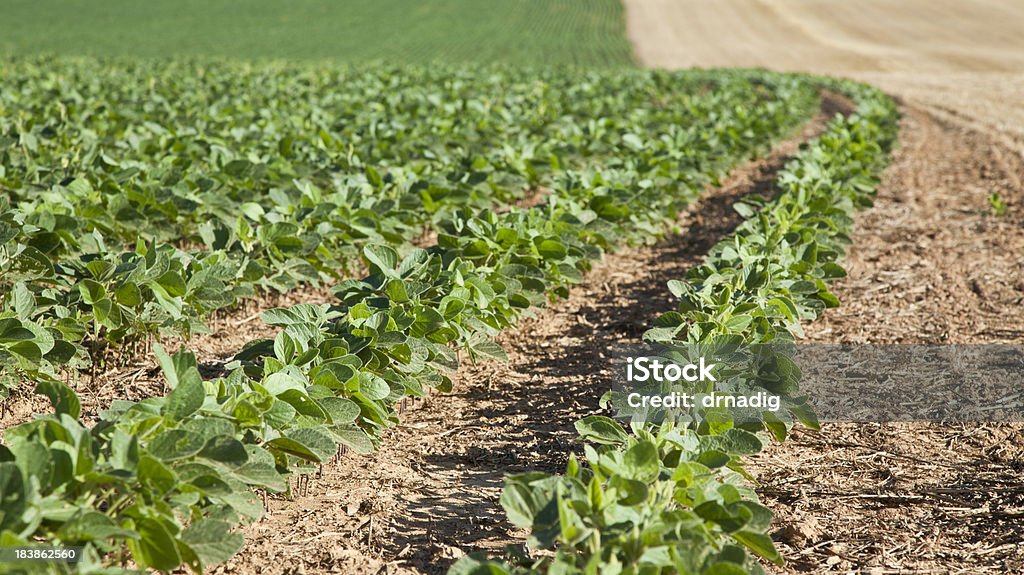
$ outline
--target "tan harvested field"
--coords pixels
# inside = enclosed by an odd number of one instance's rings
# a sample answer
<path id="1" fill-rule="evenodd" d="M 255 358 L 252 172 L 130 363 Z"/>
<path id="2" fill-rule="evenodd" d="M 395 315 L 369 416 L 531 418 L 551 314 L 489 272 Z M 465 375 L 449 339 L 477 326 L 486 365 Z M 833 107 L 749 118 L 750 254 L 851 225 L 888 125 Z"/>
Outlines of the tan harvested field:
<path id="1" fill-rule="evenodd" d="M 1024 73 L 958 72 L 943 73 L 866 73 L 850 74 L 856 78 L 874 84 L 899 97 L 909 104 L 926 109 L 934 116 L 989 134 L 996 141 L 1024 156 Z M 1024 21 L 1019 26 L 1024 38 Z M 1024 174 L 1017 174 L 1019 182 Z"/>
<path id="2" fill-rule="evenodd" d="M 671 68 L 702 67 L 759 67 L 787 71 L 802 71 L 859 78 L 877 85 L 915 105 L 956 122 L 998 133 L 998 139 L 1024 155 L 1024 34 L 1024 1 L 1006 0 L 626 0 L 628 29 L 638 59 L 645 66 Z"/>
<path id="3" fill-rule="evenodd" d="M 794 71 L 833 72 L 947 72 L 951 71 L 1024 72 L 1024 2 L 1005 0 L 626 0 L 629 33 L 642 64 L 657 67 L 721 66 L 751 66 Z"/>
<path id="4" fill-rule="evenodd" d="M 812 341 L 855 343 L 1024 343 L 1024 155 L 1024 2 L 1013 0 L 857 0 L 626 0 L 629 32 L 641 62 L 651 67 L 759 67 L 851 77 L 875 84 L 901 100 L 903 111 L 900 146 L 882 183 L 875 207 L 860 216 L 847 263 L 849 277 L 836 288 L 843 305 L 809 327 Z M 774 537 L 788 559 L 788 573 L 1024 573 L 1024 424 L 941 425 L 907 423 L 827 426 L 820 432 L 805 432 L 757 457 L 752 468 L 764 500 L 777 515 Z M 992 217 L 987 201 L 994 192 L 1009 206 L 1007 217 Z"/>

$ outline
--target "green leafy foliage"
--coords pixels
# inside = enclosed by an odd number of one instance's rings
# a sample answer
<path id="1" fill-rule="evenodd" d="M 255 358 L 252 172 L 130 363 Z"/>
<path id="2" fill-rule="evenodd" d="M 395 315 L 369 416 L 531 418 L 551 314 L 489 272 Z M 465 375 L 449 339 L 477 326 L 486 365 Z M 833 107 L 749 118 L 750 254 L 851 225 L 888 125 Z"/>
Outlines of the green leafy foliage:
<path id="1" fill-rule="evenodd" d="M 743 73 L 533 71 L 443 67 L 354 70 L 203 63 L 121 64 L 59 60 L 0 62 L 9 88 L 0 93 L 0 218 L 0 318 L 19 322 L 0 338 L 0 370 L 11 378 L 83 367 L 97 351 L 158 335 L 202 333 L 209 315 L 264 290 L 288 291 L 301 284 L 340 280 L 365 257 L 372 269 L 386 269 L 430 228 L 441 233 L 440 244 L 469 224 L 478 241 L 465 254 L 470 261 L 488 257 L 490 250 L 523 241 L 511 220 L 482 233 L 475 210 L 509 210 L 525 190 L 556 189 L 561 221 L 544 235 L 531 235 L 532 256 L 564 260 L 558 273 L 575 281 L 581 254 L 560 237 L 558 227 L 587 225 L 586 258 L 614 243 L 609 224 L 630 229 L 629 242 L 654 237 L 675 210 L 740 157 L 758 153 L 767 141 L 749 134 L 772 134 L 814 105 L 810 87 L 793 78 L 752 79 Z M 512 307 L 535 305 L 543 300 L 537 265 L 528 260 L 508 264 L 523 273 L 523 291 L 509 296 Z M 473 355 L 501 357 L 489 343 L 473 345 Z M 482 285 L 467 287 L 476 302 L 492 297 Z M 432 328 L 429 312 L 422 312 L 418 327 Z M 386 286 L 398 298 L 401 284 Z M 454 297 L 447 310 L 464 304 Z"/>
<path id="2" fill-rule="evenodd" d="M 295 0 L 286 4 L 271 0 L 152 0 L 143 7 L 128 0 L 93 0 L 88 5 L 70 0 L 39 0 L 9 3 L 0 22 L 0 50 L 23 54 L 50 53 L 112 57 L 166 58 L 171 56 L 306 60 L 363 63 L 383 60 L 410 63 L 462 62 L 509 63 L 521 65 L 545 65 L 630 66 L 633 52 L 625 35 L 625 9 L 619 0 L 508 0 L 483 4 L 475 0 L 431 0 L 428 8 L 417 0 L 377 0 L 371 1 Z"/>

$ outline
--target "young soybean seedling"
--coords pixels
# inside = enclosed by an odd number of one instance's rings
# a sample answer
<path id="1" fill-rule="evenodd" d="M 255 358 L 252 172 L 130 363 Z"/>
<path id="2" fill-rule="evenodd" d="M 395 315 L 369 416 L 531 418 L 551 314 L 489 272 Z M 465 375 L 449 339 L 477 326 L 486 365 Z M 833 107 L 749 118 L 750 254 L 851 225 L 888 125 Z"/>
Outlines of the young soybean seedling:
<path id="1" fill-rule="evenodd" d="M 998 192 L 993 192 L 988 198 L 989 205 L 992 209 L 992 213 L 997 217 L 1001 217 L 1005 215 L 1007 210 L 1007 207 Z"/>

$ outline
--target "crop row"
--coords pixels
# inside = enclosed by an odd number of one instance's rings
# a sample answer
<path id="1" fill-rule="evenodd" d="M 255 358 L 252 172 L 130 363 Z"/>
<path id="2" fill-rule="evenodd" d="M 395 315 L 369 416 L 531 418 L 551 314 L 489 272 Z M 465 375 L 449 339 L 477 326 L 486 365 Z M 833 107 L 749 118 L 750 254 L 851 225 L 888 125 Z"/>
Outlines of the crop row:
<path id="1" fill-rule="evenodd" d="M 574 128 L 558 145 L 592 149 L 591 165 L 553 171 L 547 200 L 537 207 L 496 210 L 472 206 L 452 211 L 450 217 L 436 221 L 437 245 L 427 249 L 397 249 L 385 243 L 364 241 L 360 255 L 370 275 L 360 280 L 341 280 L 334 288 L 340 304 L 307 304 L 265 312 L 264 320 L 281 329 L 275 339 L 254 341 L 240 352 L 228 376 L 203 381 L 193 354 L 156 351 L 171 393 L 137 402 L 115 401 L 91 428 L 83 422 L 76 393 L 55 378 L 39 377 L 38 391 L 49 396 L 55 412 L 6 430 L 0 454 L 0 478 L 6 511 L 0 519 L 0 545 L 38 541 L 85 546 L 85 559 L 74 567 L 81 572 L 118 572 L 110 563 L 171 571 L 184 564 L 196 571 L 229 558 L 243 543 L 233 527 L 263 513 L 255 489 L 287 492 L 290 476 L 311 471 L 345 447 L 361 451 L 372 450 L 382 429 L 397 422 L 395 404 L 430 387 L 447 391 L 461 349 L 473 357 L 503 357 L 491 338 L 530 309 L 566 292 L 604 251 L 625 243 L 643 243 L 670 229 L 675 213 L 736 163 L 762 152 L 809 117 L 817 105 L 816 89 L 801 78 L 763 73 L 698 73 L 576 77 L 574 98 L 592 94 L 589 110 L 603 115 Z M 636 109 L 613 103 L 636 81 Z M 664 111 L 679 105 L 695 116 L 687 125 L 670 121 L 682 111 Z M 396 163 L 377 173 L 381 181 L 402 170 Z M 694 97 L 675 91 L 674 84 L 704 92 Z M 461 99 L 448 103 L 461 110 Z"/>
<path id="2" fill-rule="evenodd" d="M 602 165 L 615 183 L 616 170 L 645 175 L 657 169 L 657 179 L 635 178 L 637 183 L 658 189 L 704 185 L 694 176 L 720 169 L 720 153 L 746 134 L 715 131 L 718 115 L 773 102 L 783 115 L 782 97 L 762 85 L 725 74 L 611 73 L 526 73 L 489 70 L 384 68 L 359 73 L 218 64 L 106 65 L 84 62 L 7 63 L 5 91 L 0 95 L 0 352 L 0 394 L 19 377 L 52 377 L 63 368 L 81 368 L 111 346 L 173 333 L 185 337 L 205 330 L 205 318 L 263 290 L 289 291 L 299 284 L 341 280 L 358 264 L 363 246 L 380 243 L 405 252 L 426 230 L 444 228 L 468 210 L 512 207 L 526 192 L 547 189 L 589 165 Z M 580 185 L 603 187 L 602 175 Z"/>
<path id="3" fill-rule="evenodd" d="M 84 55 L 139 58 L 222 57 L 246 60 L 278 60 L 363 64 L 380 61 L 427 65 L 438 63 L 479 63 L 547 67 L 570 64 L 591 67 L 628 67 L 634 63 L 631 45 L 626 36 L 624 6 L 620 0 L 513 0 L 482 5 L 475 0 L 432 0 L 429 11 L 413 0 L 384 0 L 343 4 L 330 0 L 310 0 L 284 5 L 275 0 L 225 0 L 219 3 L 193 2 L 183 11 L 179 0 L 152 0 L 144 10 L 125 6 L 122 0 L 96 0 L 87 5 L 57 0 L 7 5 L 0 26 L 4 53 Z"/>
<path id="4" fill-rule="evenodd" d="M 576 423 L 585 456 L 582 462 L 571 456 L 564 476 L 538 472 L 507 477 L 501 502 L 515 526 L 529 530 L 528 549 L 551 551 L 541 555 L 516 554 L 503 564 L 472 556 L 454 565 L 449 574 L 485 574 L 556 573 L 738 575 L 763 572 L 760 561 L 783 562 L 767 532 L 772 513 L 760 503 L 743 470 L 742 457 L 760 452 L 768 439 L 783 441 L 794 421 L 816 428 L 817 422 L 799 392 L 800 373 L 787 346 L 803 334 L 800 325 L 839 303 L 826 284 L 845 274 L 838 262 L 847 247 L 855 209 L 869 205 L 897 131 L 895 104 L 886 95 L 860 84 L 821 80 L 824 84 L 851 96 L 858 105 L 856 115 L 837 118 L 786 165 L 776 181 L 777 198 L 763 205 L 747 202 L 736 207 L 748 217 L 733 234 L 714 246 L 705 263 L 667 286 L 679 300 L 679 308 L 659 317 L 644 339 L 663 346 L 665 357 L 693 358 L 724 349 L 730 357 L 728 377 L 714 384 L 718 393 L 748 394 L 762 392 L 780 398 L 783 409 L 738 418 L 738 411 L 695 408 L 661 418 L 634 418 L 625 425 L 605 416 L 591 416 Z M 711 393 L 706 383 L 669 386 L 677 392 Z M 734 358 L 742 349 L 754 352 Z"/>

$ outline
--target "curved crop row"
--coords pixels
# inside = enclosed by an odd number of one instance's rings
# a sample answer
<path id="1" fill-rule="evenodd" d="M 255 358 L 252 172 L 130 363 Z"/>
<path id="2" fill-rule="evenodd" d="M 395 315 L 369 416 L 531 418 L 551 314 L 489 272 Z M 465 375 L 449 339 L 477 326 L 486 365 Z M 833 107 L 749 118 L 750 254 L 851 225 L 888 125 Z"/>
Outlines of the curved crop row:
<path id="1" fill-rule="evenodd" d="M 799 393 L 799 369 L 794 367 L 786 345 L 803 334 L 799 324 L 840 303 L 828 290 L 828 282 L 845 274 L 836 262 L 845 251 L 855 209 L 868 205 L 895 139 L 897 112 L 892 100 L 875 89 L 852 83 L 822 80 L 825 85 L 850 95 L 858 105 L 855 116 L 834 118 L 823 135 L 811 142 L 785 166 L 776 183 L 780 195 L 759 209 L 747 203 L 737 207 L 749 216 L 733 235 L 715 245 L 704 264 L 667 286 L 680 301 L 678 309 L 661 316 L 644 338 L 690 359 L 717 348 L 754 346 L 757 358 L 735 362 L 728 380 L 717 384 L 722 390 L 761 391 L 779 397 L 785 410 L 779 413 L 765 410 L 754 419 L 738 420 L 728 412 L 692 409 L 682 417 L 623 425 L 608 417 L 589 416 L 576 424 L 585 452 L 584 463 L 571 456 L 565 476 L 531 473 L 507 477 L 501 501 L 512 523 L 530 531 L 529 549 L 554 551 L 537 557 L 521 556 L 500 564 L 477 557 L 466 558 L 451 568 L 451 574 L 585 573 L 737 575 L 762 572 L 759 560 L 783 563 L 766 531 L 773 514 L 759 503 L 742 468 L 742 457 L 762 451 L 766 434 L 782 441 L 794 420 L 815 427 L 816 421 Z M 674 391 L 694 393 L 694 385 L 673 386 Z"/>
<path id="2" fill-rule="evenodd" d="M 252 488 L 286 491 L 288 478 L 334 456 L 341 445 L 363 451 L 373 448 L 381 429 L 396 422 L 395 403 L 428 387 L 449 390 L 459 348 L 484 358 L 503 355 L 490 338 L 530 309 L 564 293 L 603 251 L 625 243 L 644 243 L 669 229 L 676 213 L 734 164 L 761 152 L 806 120 L 816 110 L 816 90 L 801 78 L 765 73 L 649 75 L 648 88 L 696 77 L 712 81 L 707 119 L 687 125 L 650 123 L 648 135 L 619 131 L 620 120 L 610 118 L 585 124 L 579 146 L 607 140 L 627 146 L 629 155 L 604 158 L 603 165 L 565 170 L 552 180 L 546 203 L 532 208 L 457 210 L 439 229 L 437 246 L 401 254 L 391 246 L 370 243 L 361 252 L 370 276 L 337 284 L 338 305 L 302 305 L 266 312 L 264 320 L 282 329 L 275 339 L 256 341 L 241 352 L 229 376 L 203 381 L 191 353 L 159 354 L 171 393 L 136 403 L 116 400 L 91 429 L 80 420 L 77 396 L 60 382 L 42 380 L 38 391 L 49 396 L 56 412 L 7 430 L 0 454 L 0 480 L 10 512 L 0 517 L 0 545 L 36 540 L 86 546 L 85 559 L 75 567 L 81 572 L 117 572 L 100 564 L 129 557 L 137 567 L 171 570 L 185 564 L 196 571 L 230 557 L 243 542 L 232 526 L 259 516 L 262 509 Z M 599 77 L 577 89 L 599 91 L 616 88 L 616 76 L 603 86 Z M 658 114 L 645 108 L 625 114 L 644 123 Z M 680 98 L 701 111 L 701 99 Z"/>

